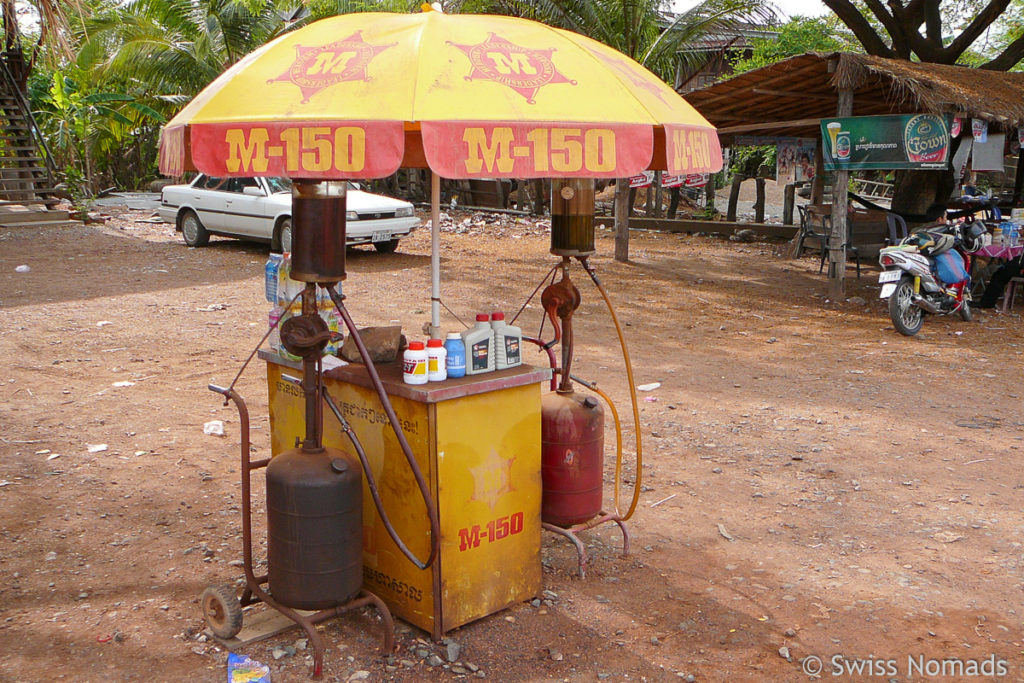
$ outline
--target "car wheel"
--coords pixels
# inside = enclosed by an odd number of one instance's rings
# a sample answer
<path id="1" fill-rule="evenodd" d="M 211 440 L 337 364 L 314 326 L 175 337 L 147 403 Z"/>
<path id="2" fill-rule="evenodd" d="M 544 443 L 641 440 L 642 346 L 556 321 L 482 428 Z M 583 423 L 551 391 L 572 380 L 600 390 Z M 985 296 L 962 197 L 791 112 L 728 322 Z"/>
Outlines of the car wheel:
<path id="1" fill-rule="evenodd" d="M 392 240 L 381 242 L 374 242 L 373 245 L 377 252 L 387 254 L 394 253 L 396 250 L 399 243 L 399 239 L 392 239 Z"/>
<path id="2" fill-rule="evenodd" d="M 181 228 L 184 241 L 189 247 L 202 247 L 208 245 L 210 236 L 195 212 L 191 210 L 185 210 L 182 214 L 180 220 Z"/>
<path id="3" fill-rule="evenodd" d="M 292 222 L 291 218 L 285 218 L 280 224 L 277 243 L 280 249 L 280 252 L 291 252 L 292 248 Z"/>

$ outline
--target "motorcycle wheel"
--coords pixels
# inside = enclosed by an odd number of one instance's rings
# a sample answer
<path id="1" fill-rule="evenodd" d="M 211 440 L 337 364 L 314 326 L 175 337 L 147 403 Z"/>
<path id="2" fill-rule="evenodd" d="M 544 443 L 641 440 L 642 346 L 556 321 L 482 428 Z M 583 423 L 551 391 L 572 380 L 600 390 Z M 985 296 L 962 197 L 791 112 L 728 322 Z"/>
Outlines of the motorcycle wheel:
<path id="1" fill-rule="evenodd" d="M 924 313 L 921 308 L 913 304 L 912 297 L 914 292 L 912 279 L 904 278 L 898 285 L 889 299 L 889 311 L 891 319 L 896 330 L 905 336 L 915 336 L 923 325 Z"/>
<path id="2" fill-rule="evenodd" d="M 965 322 L 972 322 L 972 310 L 970 306 L 970 302 L 965 299 L 962 303 L 962 305 L 958 312 L 961 319 Z"/>

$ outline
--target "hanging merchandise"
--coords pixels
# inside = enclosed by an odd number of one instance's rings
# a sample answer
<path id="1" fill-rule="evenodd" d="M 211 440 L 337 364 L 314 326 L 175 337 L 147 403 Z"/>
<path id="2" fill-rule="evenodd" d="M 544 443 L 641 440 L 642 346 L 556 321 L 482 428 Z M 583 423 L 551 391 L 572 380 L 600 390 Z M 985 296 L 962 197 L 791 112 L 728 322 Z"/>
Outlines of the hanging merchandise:
<path id="1" fill-rule="evenodd" d="M 972 134 L 975 141 L 981 144 L 985 144 L 988 140 L 988 122 L 982 119 L 972 119 Z"/>
<path id="2" fill-rule="evenodd" d="M 963 122 L 960 117 L 954 117 L 951 125 L 950 134 L 951 138 L 955 138 L 959 137 L 960 133 L 962 132 Z"/>

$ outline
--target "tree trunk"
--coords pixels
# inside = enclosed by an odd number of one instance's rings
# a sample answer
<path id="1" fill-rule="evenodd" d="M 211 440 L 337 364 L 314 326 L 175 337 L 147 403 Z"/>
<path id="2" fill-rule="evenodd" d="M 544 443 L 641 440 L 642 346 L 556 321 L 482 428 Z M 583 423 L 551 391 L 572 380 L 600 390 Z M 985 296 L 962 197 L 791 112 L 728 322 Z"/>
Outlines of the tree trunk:
<path id="1" fill-rule="evenodd" d="M 628 262 L 629 254 L 629 200 L 631 195 L 628 178 L 616 180 L 614 205 L 615 217 L 615 260 L 622 262 Z"/>
<path id="2" fill-rule="evenodd" d="M 741 175 L 734 175 L 730 192 L 726 220 L 730 222 L 735 222 L 737 218 L 737 206 L 741 185 L 744 179 Z"/>
<path id="3" fill-rule="evenodd" d="M 893 211 L 901 214 L 922 216 L 929 215 L 929 210 L 936 204 L 946 206 L 953 191 L 955 182 L 952 170 L 944 171 L 918 170 L 903 170 L 896 172 L 891 206 Z M 937 209 L 933 209 L 931 213 L 937 213 Z"/>
<path id="4" fill-rule="evenodd" d="M 669 187 L 669 218 L 676 218 L 676 213 L 679 209 L 679 201 L 680 191 L 679 187 Z"/>
<path id="5" fill-rule="evenodd" d="M 544 215 L 545 208 L 544 187 L 545 180 L 538 178 L 533 181 L 534 188 L 533 214 L 539 216 Z"/>

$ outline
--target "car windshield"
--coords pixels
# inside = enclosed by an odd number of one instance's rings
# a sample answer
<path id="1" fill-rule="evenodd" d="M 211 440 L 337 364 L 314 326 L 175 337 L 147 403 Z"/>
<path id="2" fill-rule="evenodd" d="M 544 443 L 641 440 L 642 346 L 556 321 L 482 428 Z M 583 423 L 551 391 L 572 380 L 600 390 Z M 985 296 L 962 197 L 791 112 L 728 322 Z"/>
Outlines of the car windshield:
<path id="1" fill-rule="evenodd" d="M 270 189 L 271 193 L 291 192 L 291 179 L 280 177 L 267 177 L 266 181 Z"/>
<path id="2" fill-rule="evenodd" d="M 271 193 L 291 192 L 291 187 L 292 183 L 290 179 L 282 177 L 267 177 L 266 181 L 270 189 Z M 347 184 L 347 190 L 357 190 L 361 189 L 359 185 L 351 182 Z"/>

